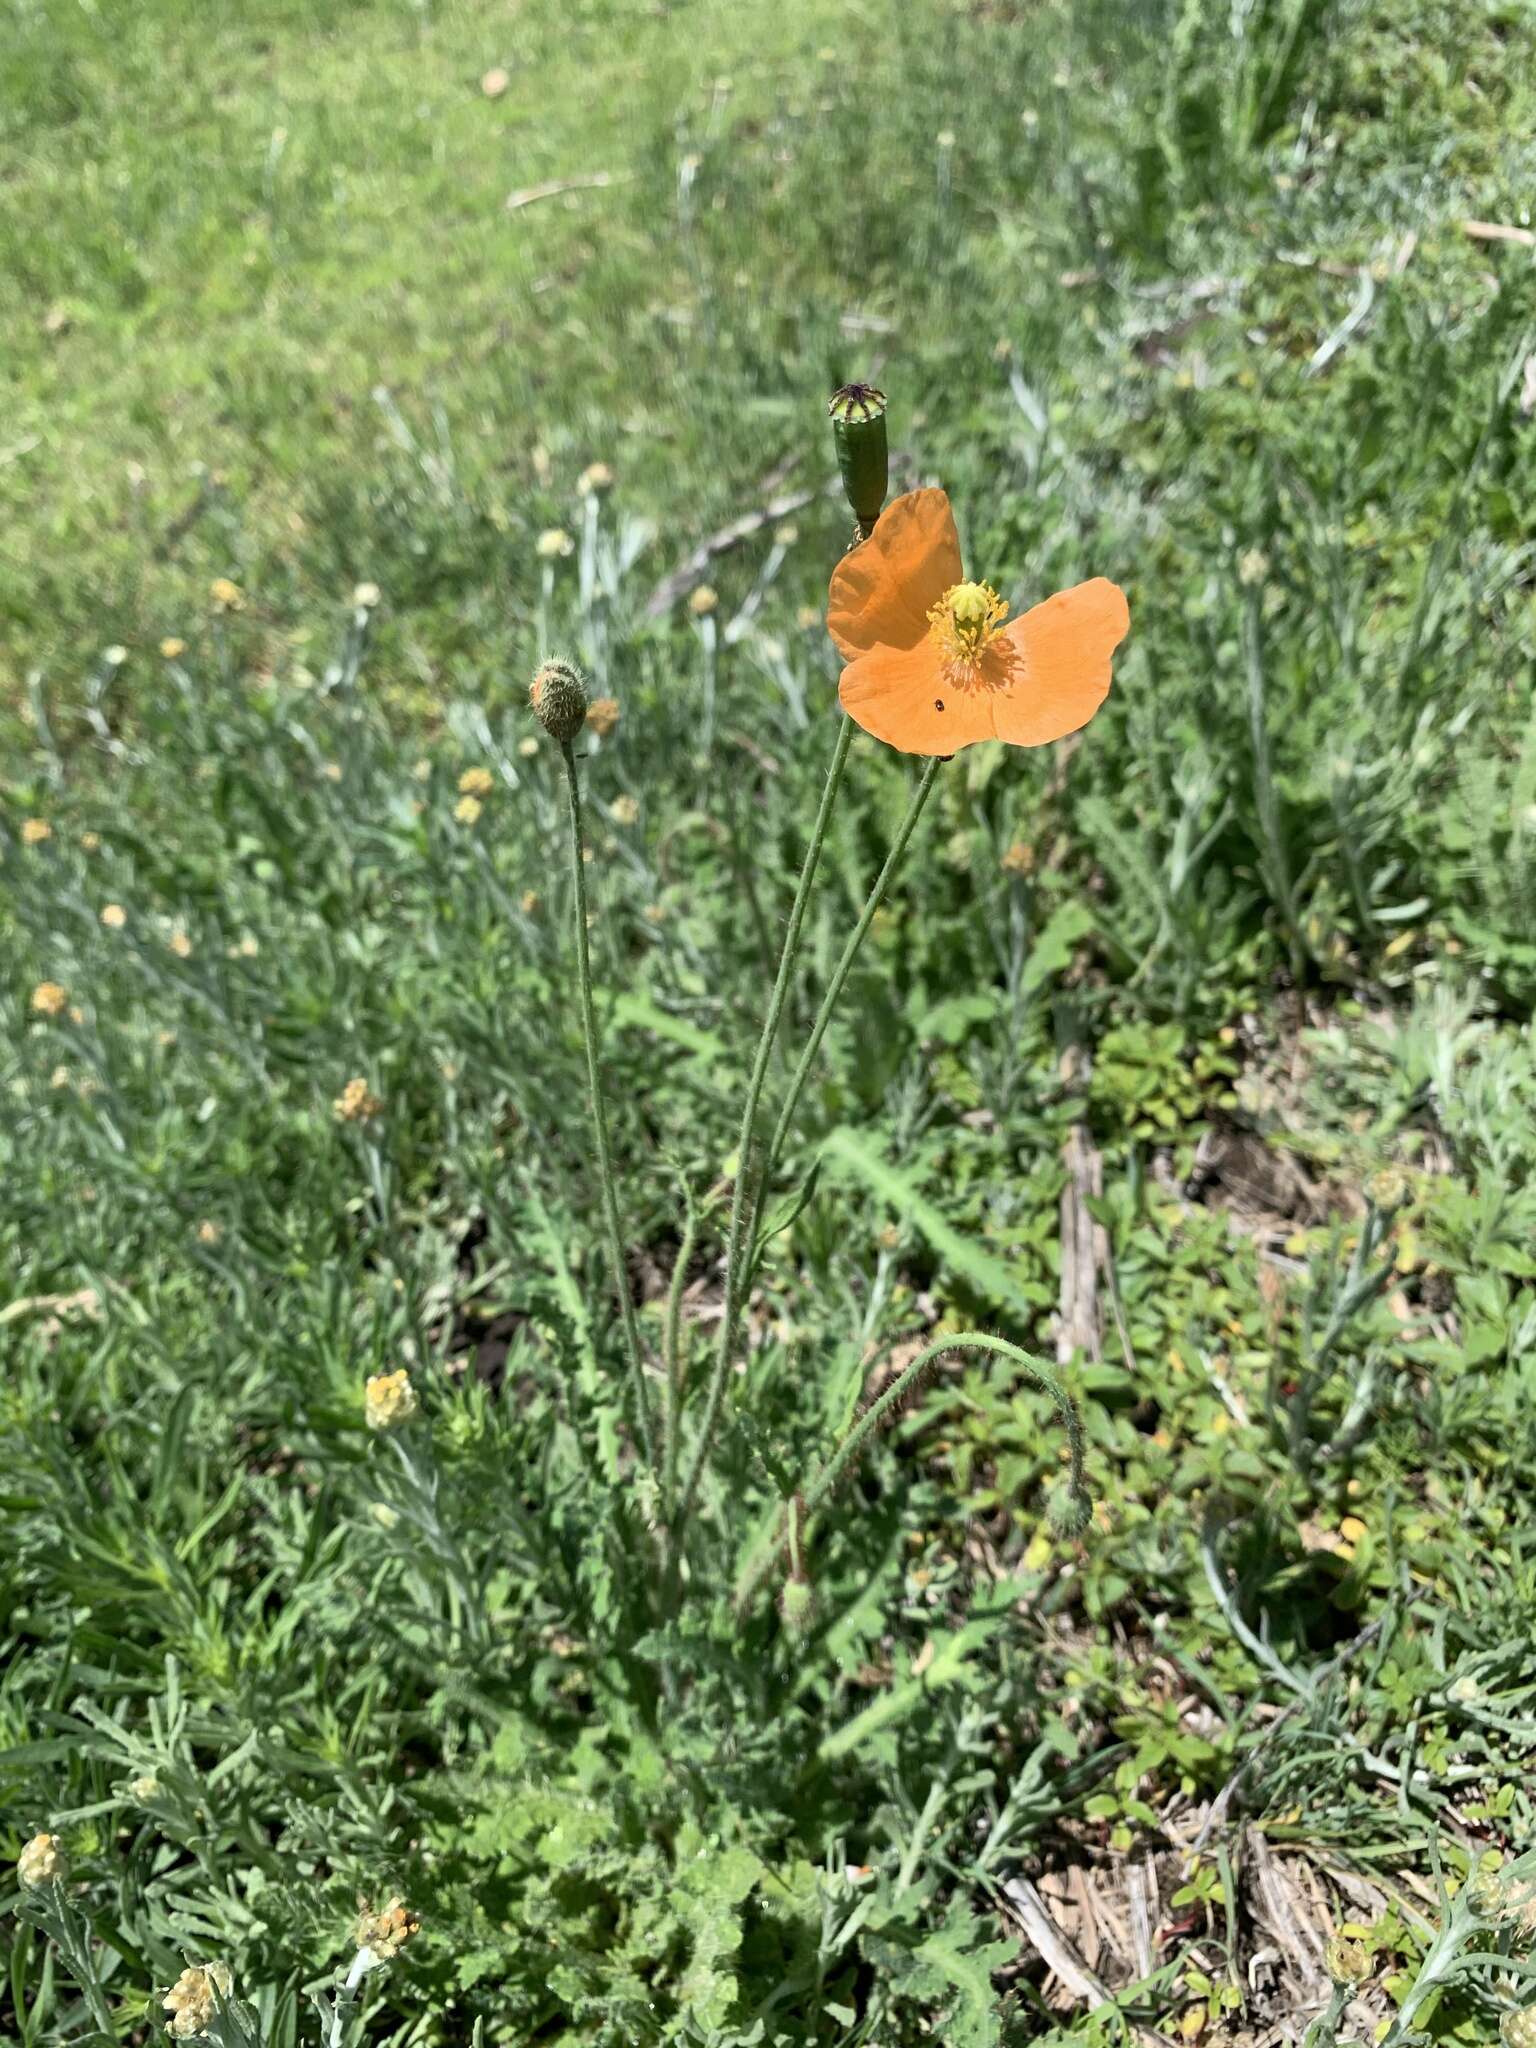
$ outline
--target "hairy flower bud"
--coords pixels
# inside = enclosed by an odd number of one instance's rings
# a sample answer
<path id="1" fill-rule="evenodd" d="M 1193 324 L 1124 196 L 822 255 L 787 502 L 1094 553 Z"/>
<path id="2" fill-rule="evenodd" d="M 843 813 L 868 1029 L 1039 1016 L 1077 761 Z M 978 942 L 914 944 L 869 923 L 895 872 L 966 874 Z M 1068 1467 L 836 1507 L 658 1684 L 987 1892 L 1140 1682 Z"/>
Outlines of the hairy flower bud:
<path id="1" fill-rule="evenodd" d="M 1047 1502 L 1047 1519 L 1052 1530 L 1059 1538 L 1076 1539 L 1086 1531 L 1092 1518 L 1093 1505 L 1091 1497 L 1082 1489 L 1065 1483 L 1053 1490 Z"/>
<path id="2" fill-rule="evenodd" d="M 814 1623 L 817 1602 L 814 1590 L 808 1579 L 801 1577 L 792 1577 L 785 1583 L 780 1596 L 779 1606 L 781 1619 L 787 1632 L 794 1636 L 804 1635 Z"/>
<path id="3" fill-rule="evenodd" d="M 1536 2048 L 1536 2007 L 1529 2007 L 1522 2010 L 1505 2013 L 1501 2021 L 1500 2032 L 1506 2048 Z"/>
<path id="4" fill-rule="evenodd" d="M 572 663 L 562 660 L 551 660 L 543 664 L 534 677 L 530 692 L 530 702 L 535 713 L 548 734 L 562 745 L 568 744 L 580 731 L 587 715 L 588 703 L 583 677 Z"/>
<path id="5" fill-rule="evenodd" d="M 839 388 L 828 405 L 845 494 L 857 523 L 860 539 L 867 537 L 879 517 L 887 493 L 889 477 L 885 394 L 870 384 L 855 382 Z"/>

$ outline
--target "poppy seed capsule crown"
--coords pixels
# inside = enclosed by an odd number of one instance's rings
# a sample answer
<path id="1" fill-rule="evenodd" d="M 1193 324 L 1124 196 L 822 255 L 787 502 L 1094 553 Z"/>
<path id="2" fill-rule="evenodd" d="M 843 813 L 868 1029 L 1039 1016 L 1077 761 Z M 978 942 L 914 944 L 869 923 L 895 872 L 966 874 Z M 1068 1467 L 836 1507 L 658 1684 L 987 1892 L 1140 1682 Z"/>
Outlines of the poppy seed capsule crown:
<path id="1" fill-rule="evenodd" d="M 829 411 L 845 494 L 862 535 L 869 533 L 879 517 L 888 490 L 888 453 L 885 417 L 887 403 L 885 394 L 872 385 L 856 382 L 841 387 L 830 399 Z"/>
<path id="2" fill-rule="evenodd" d="M 536 715 L 548 734 L 562 745 L 569 744 L 581 730 L 587 714 L 588 702 L 583 678 L 573 664 L 564 660 L 551 660 L 543 664 L 534 677 L 530 692 L 530 702 Z"/>

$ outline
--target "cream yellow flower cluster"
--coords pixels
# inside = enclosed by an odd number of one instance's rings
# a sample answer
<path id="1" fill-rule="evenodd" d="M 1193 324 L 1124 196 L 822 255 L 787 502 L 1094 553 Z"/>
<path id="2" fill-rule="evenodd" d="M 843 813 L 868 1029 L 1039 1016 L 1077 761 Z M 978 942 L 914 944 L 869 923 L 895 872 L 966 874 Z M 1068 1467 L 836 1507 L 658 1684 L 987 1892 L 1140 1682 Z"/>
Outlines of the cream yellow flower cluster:
<path id="1" fill-rule="evenodd" d="M 399 1369 L 393 1372 L 369 1377 L 365 1389 L 365 1422 L 370 1429 L 381 1432 L 392 1431 L 411 1419 L 418 1411 L 418 1399 L 407 1370 Z"/>
<path id="2" fill-rule="evenodd" d="M 175 2038 L 188 2039 L 204 2034 L 216 2016 L 219 2002 L 228 1999 L 232 1990 L 232 1973 L 223 1962 L 211 1962 L 187 1967 L 162 2000 L 163 2009 L 172 2015 L 166 2030 Z"/>
<path id="3" fill-rule="evenodd" d="M 59 1836 L 41 1831 L 27 1842 L 19 1855 L 16 1868 L 19 1882 L 25 1889 L 35 1889 L 48 1884 L 64 1882 L 69 1873 L 69 1862 Z"/>

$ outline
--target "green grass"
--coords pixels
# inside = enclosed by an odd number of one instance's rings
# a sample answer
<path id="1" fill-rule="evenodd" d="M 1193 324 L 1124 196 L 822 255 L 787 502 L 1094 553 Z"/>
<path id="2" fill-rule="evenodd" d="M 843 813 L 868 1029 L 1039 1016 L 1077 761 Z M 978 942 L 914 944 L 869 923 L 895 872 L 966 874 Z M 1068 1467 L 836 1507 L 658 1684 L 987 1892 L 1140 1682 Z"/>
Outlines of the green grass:
<path id="1" fill-rule="evenodd" d="M 1531 1836 L 1533 1559 L 1536 887 L 1530 249 L 1468 237 L 1463 220 L 1524 223 L 1536 103 L 1519 10 L 1479 5 L 780 5 L 57 5 L 0 3 L 0 702 L 9 760 L 0 834 L 0 1518 L 0 1848 L 59 1832 L 74 1873 L 60 1894 L 0 1887 L 0 2030 L 31 2048 L 148 2039 L 185 1964 L 227 1959 L 242 2003 L 212 2030 L 224 2042 L 861 2044 L 1299 2035 L 1327 1998 L 1313 1938 L 1356 1929 L 1368 1980 L 1316 2037 L 1481 2043 L 1528 1994 L 1517 1858 Z M 1134 623 L 1109 704 L 1077 745 L 1026 755 L 977 748 L 947 766 L 834 1022 L 769 1207 L 773 1238 L 686 1550 L 684 1601 L 659 1598 L 654 1496 L 637 1469 L 588 1136 L 558 758 L 525 709 L 534 662 L 565 648 L 623 705 L 617 732 L 584 748 L 603 1057 L 642 1336 L 659 1357 L 686 1182 L 707 1212 L 685 1279 L 689 1446 L 708 1374 L 742 1086 L 834 735 L 824 581 L 847 536 L 821 408 L 833 381 L 869 370 L 889 389 L 897 476 L 949 485 L 972 566 L 1020 604 L 1092 572 L 1126 584 Z M 914 1393 L 806 1537 L 807 1630 L 733 1596 L 854 1419 L 929 1342 L 976 1327 L 1054 1357 L 1068 1147 L 1098 1155 L 1097 1343 L 1062 1367 L 1083 1406 L 1094 1522 L 1073 1537 L 1048 1512 L 1065 1454 L 1049 1399 L 1003 1355 L 956 1351 Z M 769 1108 L 912 791 L 911 765 L 860 739 L 833 822 Z M 1033 1882 L 1068 1933 L 1084 1885 L 1121 1927 L 1151 1858 L 1150 1951 L 1098 1956 L 1119 2010 L 1056 1995 L 1006 1888 Z M 782 489 L 810 499 L 711 561 L 708 621 L 651 593 L 706 536 Z M 333 2011 L 359 1904 L 403 1896 L 424 1925 Z M 399 1439 L 364 1428 L 364 1380 L 408 1366 L 425 1414 Z M 613 180 L 506 211 L 507 194 L 601 171 Z M 454 815 L 467 767 L 493 777 L 478 821 Z M 332 1108 L 355 1076 L 383 1106 L 357 1125 Z M 1276 1962 L 1272 1872 L 1298 1921 Z"/>

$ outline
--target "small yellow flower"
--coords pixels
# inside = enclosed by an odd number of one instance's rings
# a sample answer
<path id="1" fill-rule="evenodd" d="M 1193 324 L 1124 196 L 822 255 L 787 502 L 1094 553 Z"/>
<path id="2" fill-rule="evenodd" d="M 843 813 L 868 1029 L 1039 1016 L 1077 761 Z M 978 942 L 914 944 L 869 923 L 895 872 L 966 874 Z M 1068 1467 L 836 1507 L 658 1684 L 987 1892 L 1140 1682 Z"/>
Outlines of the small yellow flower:
<path id="1" fill-rule="evenodd" d="M 551 561 L 568 556 L 574 551 L 575 542 L 564 529 L 552 528 L 541 532 L 536 543 L 536 552 L 541 560 Z"/>
<path id="2" fill-rule="evenodd" d="M 334 784 L 339 784 L 343 778 L 343 770 L 341 764 L 335 761 L 327 761 L 322 766 L 322 773 L 325 778 Z"/>
<path id="3" fill-rule="evenodd" d="M 618 701 L 609 695 L 592 700 L 587 709 L 586 722 L 600 738 L 607 738 L 612 734 L 620 720 L 621 710 Z"/>
<path id="4" fill-rule="evenodd" d="M 599 461 L 588 466 L 578 479 L 578 490 L 584 496 L 602 494 L 613 487 L 614 473 L 608 464 Z"/>
<path id="5" fill-rule="evenodd" d="M 210 585 L 210 597 L 217 610 L 232 612 L 244 609 L 245 597 L 239 586 L 229 578 L 221 577 L 214 579 Z"/>
<path id="6" fill-rule="evenodd" d="M 538 893 L 533 888 L 524 891 L 520 900 L 520 906 L 524 914 L 530 916 L 535 915 L 540 907 L 541 900 Z"/>
<path id="7" fill-rule="evenodd" d="M 100 921 L 103 926 L 111 930 L 122 930 L 127 923 L 127 915 L 125 908 L 118 903 L 109 903 L 103 907 L 100 913 Z"/>
<path id="8" fill-rule="evenodd" d="M 432 772 L 432 764 L 430 759 L 423 757 L 415 762 L 411 771 L 414 779 L 418 782 L 424 783 L 430 779 Z"/>
<path id="9" fill-rule="evenodd" d="M 158 1047 L 162 1050 L 168 1050 L 174 1048 L 177 1042 L 177 1035 L 173 1030 L 163 1029 L 157 1032 L 156 1039 Z"/>
<path id="10" fill-rule="evenodd" d="M 393 1898 L 379 1911 L 363 1911 L 356 1924 L 355 1939 L 359 1949 L 367 1949 L 384 1962 L 395 1958 L 408 1940 L 419 1931 L 420 1920 L 406 1908 L 399 1896 Z"/>
<path id="11" fill-rule="evenodd" d="M 382 599 L 382 591 L 377 583 L 370 581 L 363 581 L 355 585 L 352 597 L 353 605 L 358 609 L 370 611 L 378 606 Z"/>
<path id="12" fill-rule="evenodd" d="M 260 950 L 259 943 L 253 935 L 247 934 L 241 938 L 235 950 L 241 958 L 254 958 L 258 956 Z"/>
<path id="13" fill-rule="evenodd" d="M 50 1076 L 50 1088 L 56 1090 L 67 1089 L 70 1084 L 70 1071 L 67 1066 L 60 1064 L 55 1067 Z"/>
<path id="14" fill-rule="evenodd" d="M 628 794 L 622 794 L 615 798 L 609 807 L 610 815 L 615 823 L 623 827 L 633 826 L 638 820 L 640 815 L 640 807 L 636 798 Z"/>
<path id="15" fill-rule="evenodd" d="M 79 843 L 82 850 L 86 852 L 93 852 L 99 849 L 101 843 L 100 836 L 94 832 L 88 831 L 81 834 Z"/>
<path id="16" fill-rule="evenodd" d="M 166 2030 L 175 2038 L 188 2039 L 204 2034 L 216 2016 L 219 2002 L 229 1998 L 232 1988 L 232 1972 L 221 1961 L 187 1967 L 163 1999 L 163 2009 L 172 2015 Z"/>
<path id="17" fill-rule="evenodd" d="M 164 659 L 173 661 L 179 659 L 186 651 L 186 642 L 177 636 L 167 636 L 160 641 L 159 652 Z"/>
<path id="18" fill-rule="evenodd" d="M 1247 551 L 1240 557 L 1238 565 L 1239 583 L 1245 587 L 1252 587 L 1263 583 L 1269 571 L 1269 560 L 1262 551 L 1256 548 Z"/>
<path id="19" fill-rule="evenodd" d="M 400 1519 L 398 1511 L 384 1501 L 378 1501 L 371 1504 L 368 1511 L 370 1519 L 381 1529 L 387 1532 L 395 1527 Z"/>
<path id="20" fill-rule="evenodd" d="M 333 1111 L 338 1120 L 346 1122 L 367 1122 L 379 1114 L 383 1103 L 369 1088 L 367 1081 L 361 1077 L 355 1077 L 348 1082 L 341 1093 L 333 1102 Z"/>
<path id="21" fill-rule="evenodd" d="M 23 821 L 20 831 L 21 842 L 27 846 L 35 846 L 43 843 L 52 837 L 52 827 L 48 821 L 39 817 L 29 817 Z"/>
<path id="22" fill-rule="evenodd" d="M 531 735 L 527 735 L 518 742 L 518 754 L 525 759 L 532 759 L 536 757 L 539 751 L 539 741 Z"/>
<path id="23" fill-rule="evenodd" d="M 365 1389 L 365 1420 L 367 1427 L 375 1431 L 387 1432 L 399 1427 L 416 1414 L 419 1403 L 407 1371 L 403 1368 L 387 1374 L 369 1376 Z"/>
<path id="24" fill-rule="evenodd" d="M 1325 1968 L 1332 1982 L 1338 1985 L 1358 1985 L 1365 1982 L 1372 1973 L 1371 1959 L 1366 1949 L 1359 1943 L 1336 1935 L 1326 1945 L 1324 1955 Z"/>
<path id="25" fill-rule="evenodd" d="M 465 769 L 459 778 L 457 786 L 461 794 L 484 798 L 492 794 L 494 787 L 494 778 L 490 771 L 482 766 L 473 766 Z"/>
<path id="26" fill-rule="evenodd" d="M 476 796 L 466 795 L 460 798 L 455 806 L 453 816 L 460 823 L 472 827 L 481 816 L 483 808 L 481 801 Z"/>
<path id="27" fill-rule="evenodd" d="M 1014 840 L 1000 858 L 1000 865 L 1005 873 L 1023 876 L 1031 873 L 1035 863 L 1034 849 L 1023 840 Z"/>
<path id="28" fill-rule="evenodd" d="M 803 629 L 807 630 L 821 627 L 823 620 L 823 615 L 819 607 L 810 605 L 802 605 L 797 610 L 796 616 L 797 624 Z"/>
<path id="29" fill-rule="evenodd" d="M 128 1786 L 129 1795 L 136 1803 L 143 1804 L 151 1803 L 160 1795 L 162 1788 L 159 1780 L 154 1774 L 147 1774 L 131 1780 Z"/>
<path id="30" fill-rule="evenodd" d="M 53 981 L 45 980 L 37 985 L 32 992 L 29 1005 L 34 1013 L 47 1017 L 56 1017 L 65 1010 L 69 996 L 63 986 Z"/>
<path id="31" fill-rule="evenodd" d="M 659 925 L 664 922 L 668 914 L 665 907 L 658 903 L 650 903 L 643 908 L 642 915 L 647 922 L 653 925 Z"/>
<path id="32" fill-rule="evenodd" d="M 168 947 L 177 958 L 184 959 L 190 957 L 193 949 L 191 940 L 184 928 L 178 925 L 172 931 L 167 941 Z"/>
<path id="33" fill-rule="evenodd" d="M 718 604 L 718 594 L 710 585 L 701 585 L 693 591 L 688 602 L 689 610 L 697 617 L 703 617 L 713 613 Z"/>
<path id="34" fill-rule="evenodd" d="M 128 649 L 120 644 L 115 644 L 104 649 L 103 660 L 106 665 L 114 669 L 120 667 L 128 661 Z"/>
<path id="35" fill-rule="evenodd" d="M 221 1241 L 223 1233 L 221 1226 L 215 1220 L 205 1219 L 197 1227 L 197 1239 L 202 1245 L 210 1247 L 215 1246 Z"/>
<path id="36" fill-rule="evenodd" d="M 60 1837 L 41 1831 L 23 1846 L 17 1864 L 17 1877 L 24 1888 L 35 1889 L 47 1884 L 64 1882 L 69 1873 L 69 1864 Z"/>

